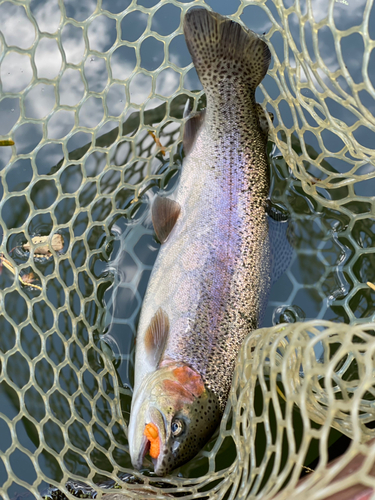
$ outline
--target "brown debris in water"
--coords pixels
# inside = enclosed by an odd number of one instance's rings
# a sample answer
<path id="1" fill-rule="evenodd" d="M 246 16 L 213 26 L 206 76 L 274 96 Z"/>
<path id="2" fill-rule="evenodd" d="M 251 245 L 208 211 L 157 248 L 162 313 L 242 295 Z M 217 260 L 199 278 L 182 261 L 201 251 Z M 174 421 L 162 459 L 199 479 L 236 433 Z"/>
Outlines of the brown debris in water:
<path id="1" fill-rule="evenodd" d="M 48 257 L 48 258 L 52 256 L 49 246 L 49 236 L 37 236 L 32 238 L 32 242 L 34 245 L 38 245 L 34 250 L 34 256 L 37 257 Z M 52 236 L 51 242 L 51 246 L 54 251 L 58 252 L 62 250 L 64 245 L 64 241 L 62 235 L 56 234 Z M 27 251 L 31 251 L 31 246 L 28 242 L 22 245 L 23 250 Z"/>

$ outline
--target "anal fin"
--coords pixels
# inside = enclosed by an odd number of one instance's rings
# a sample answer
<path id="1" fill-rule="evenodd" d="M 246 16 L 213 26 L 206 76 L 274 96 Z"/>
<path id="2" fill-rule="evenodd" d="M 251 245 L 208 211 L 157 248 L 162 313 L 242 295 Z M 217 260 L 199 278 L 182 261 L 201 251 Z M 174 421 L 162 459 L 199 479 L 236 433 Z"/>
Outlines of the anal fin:
<path id="1" fill-rule="evenodd" d="M 177 202 L 172 200 L 168 198 L 157 196 L 154 201 L 152 207 L 152 220 L 155 232 L 160 242 L 163 243 L 166 241 L 176 222 L 181 210 L 180 206 Z"/>
<path id="2" fill-rule="evenodd" d="M 271 215 L 268 220 L 271 252 L 271 284 L 273 285 L 287 269 L 291 262 L 294 254 L 294 249 L 291 243 L 290 233 L 292 220 L 286 219 L 275 220 Z"/>
<path id="3" fill-rule="evenodd" d="M 194 114 L 186 121 L 184 130 L 183 139 L 183 144 L 185 156 L 187 156 L 191 150 L 193 146 L 200 129 L 204 121 L 205 115 L 205 110 L 200 111 Z"/>
<path id="4" fill-rule="evenodd" d="M 170 324 L 168 315 L 160 307 L 152 318 L 148 327 L 146 331 L 144 340 L 146 351 L 155 367 L 159 364 L 160 359 L 164 350 L 169 331 Z"/>

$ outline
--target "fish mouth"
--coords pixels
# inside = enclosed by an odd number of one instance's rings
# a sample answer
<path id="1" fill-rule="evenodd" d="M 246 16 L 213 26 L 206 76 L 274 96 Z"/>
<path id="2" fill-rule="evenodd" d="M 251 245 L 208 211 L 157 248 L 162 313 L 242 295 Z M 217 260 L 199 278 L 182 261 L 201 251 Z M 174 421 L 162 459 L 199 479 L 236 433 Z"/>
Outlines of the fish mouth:
<path id="1" fill-rule="evenodd" d="M 167 475 L 172 469 L 172 467 L 168 468 L 167 468 L 162 464 L 162 460 L 159 454 L 159 457 L 156 459 L 152 459 L 154 467 L 154 474 L 157 476 L 162 477 Z"/>
<path id="2" fill-rule="evenodd" d="M 151 408 L 149 416 L 150 416 L 148 423 L 155 425 L 158 431 L 159 443 L 160 447 L 158 456 L 155 458 L 150 457 L 154 466 L 154 470 L 155 474 L 159 475 L 158 470 L 163 460 L 163 450 L 166 439 L 166 423 L 164 415 L 160 411 L 155 408 Z M 150 447 L 150 441 L 149 443 L 149 449 Z"/>
<path id="3" fill-rule="evenodd" d="M 165 443 L 166 431 L 166 426 L 163 414 L 155 408 L 150 408 L 144 422 L 138 427 L 136 432 L 137 434 L 135 441 L 136 454 L 133 455 L 132 463 L 134 468 L 140 470 L 143 466 L 144 460 L 146 456 L 150 451 L 151 445 L 150 441 L 144 433 L 146 426 L 152 424 L 157 428 L 160 446 L 159 454 L 157 458 L 151 458 L 155 472 L 160 465 L 162 460 L 162 454 L 163 444 Z"/>
<path id="4" fill-rule="evenodd" d="M 143 463 L 146 455 L 148 454 L 150 447 L 150 443 L 146 436 L 143 435 L 142 438 L 138 455 L 136 461 L 132 461 L 133 463 L 133 467 L 139 470 L 143 467 Z"/>

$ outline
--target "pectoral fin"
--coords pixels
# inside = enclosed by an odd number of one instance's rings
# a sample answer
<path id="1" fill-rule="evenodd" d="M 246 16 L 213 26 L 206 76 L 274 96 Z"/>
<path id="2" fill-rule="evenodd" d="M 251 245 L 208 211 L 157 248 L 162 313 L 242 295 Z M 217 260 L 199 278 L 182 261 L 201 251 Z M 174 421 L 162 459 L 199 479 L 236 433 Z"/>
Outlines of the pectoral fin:
<path id="1" fill-rule="evenodd" d="M 159 308 L 153 317 L 146 331 L 145 336 L 145 345 L 146 351 L 151 361 L 156 367 L 159 363 L 162 354 L 164 350 L 169 331 L 169 319 L 167 314 L 160 308 Z"/>
<path id="2" fill-rule="evenodd" d="M 164 243 L 168 237 L 174 226 L 180 213 L 181 209 L 180 205 L 176 202 L 168 198 L 161 197 L 157 196 L 153 202 L 152 211 L 152 220 L 155 231 L 158 238 L 161 243 Z"/>

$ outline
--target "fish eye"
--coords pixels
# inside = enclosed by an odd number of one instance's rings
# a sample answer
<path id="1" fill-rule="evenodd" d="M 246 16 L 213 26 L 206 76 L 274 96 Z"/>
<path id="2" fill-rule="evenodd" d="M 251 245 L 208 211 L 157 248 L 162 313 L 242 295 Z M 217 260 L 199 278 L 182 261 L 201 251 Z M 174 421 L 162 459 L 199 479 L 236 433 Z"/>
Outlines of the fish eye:
<path id="1" fill-rule="evenodd" d="M 178 419 L 174 419 L 171 424 L 171 431 L 173 436 L 176 437 L 180 435 L 181 435 L 184 430 L 184 424 L 182 420 Z"/>

